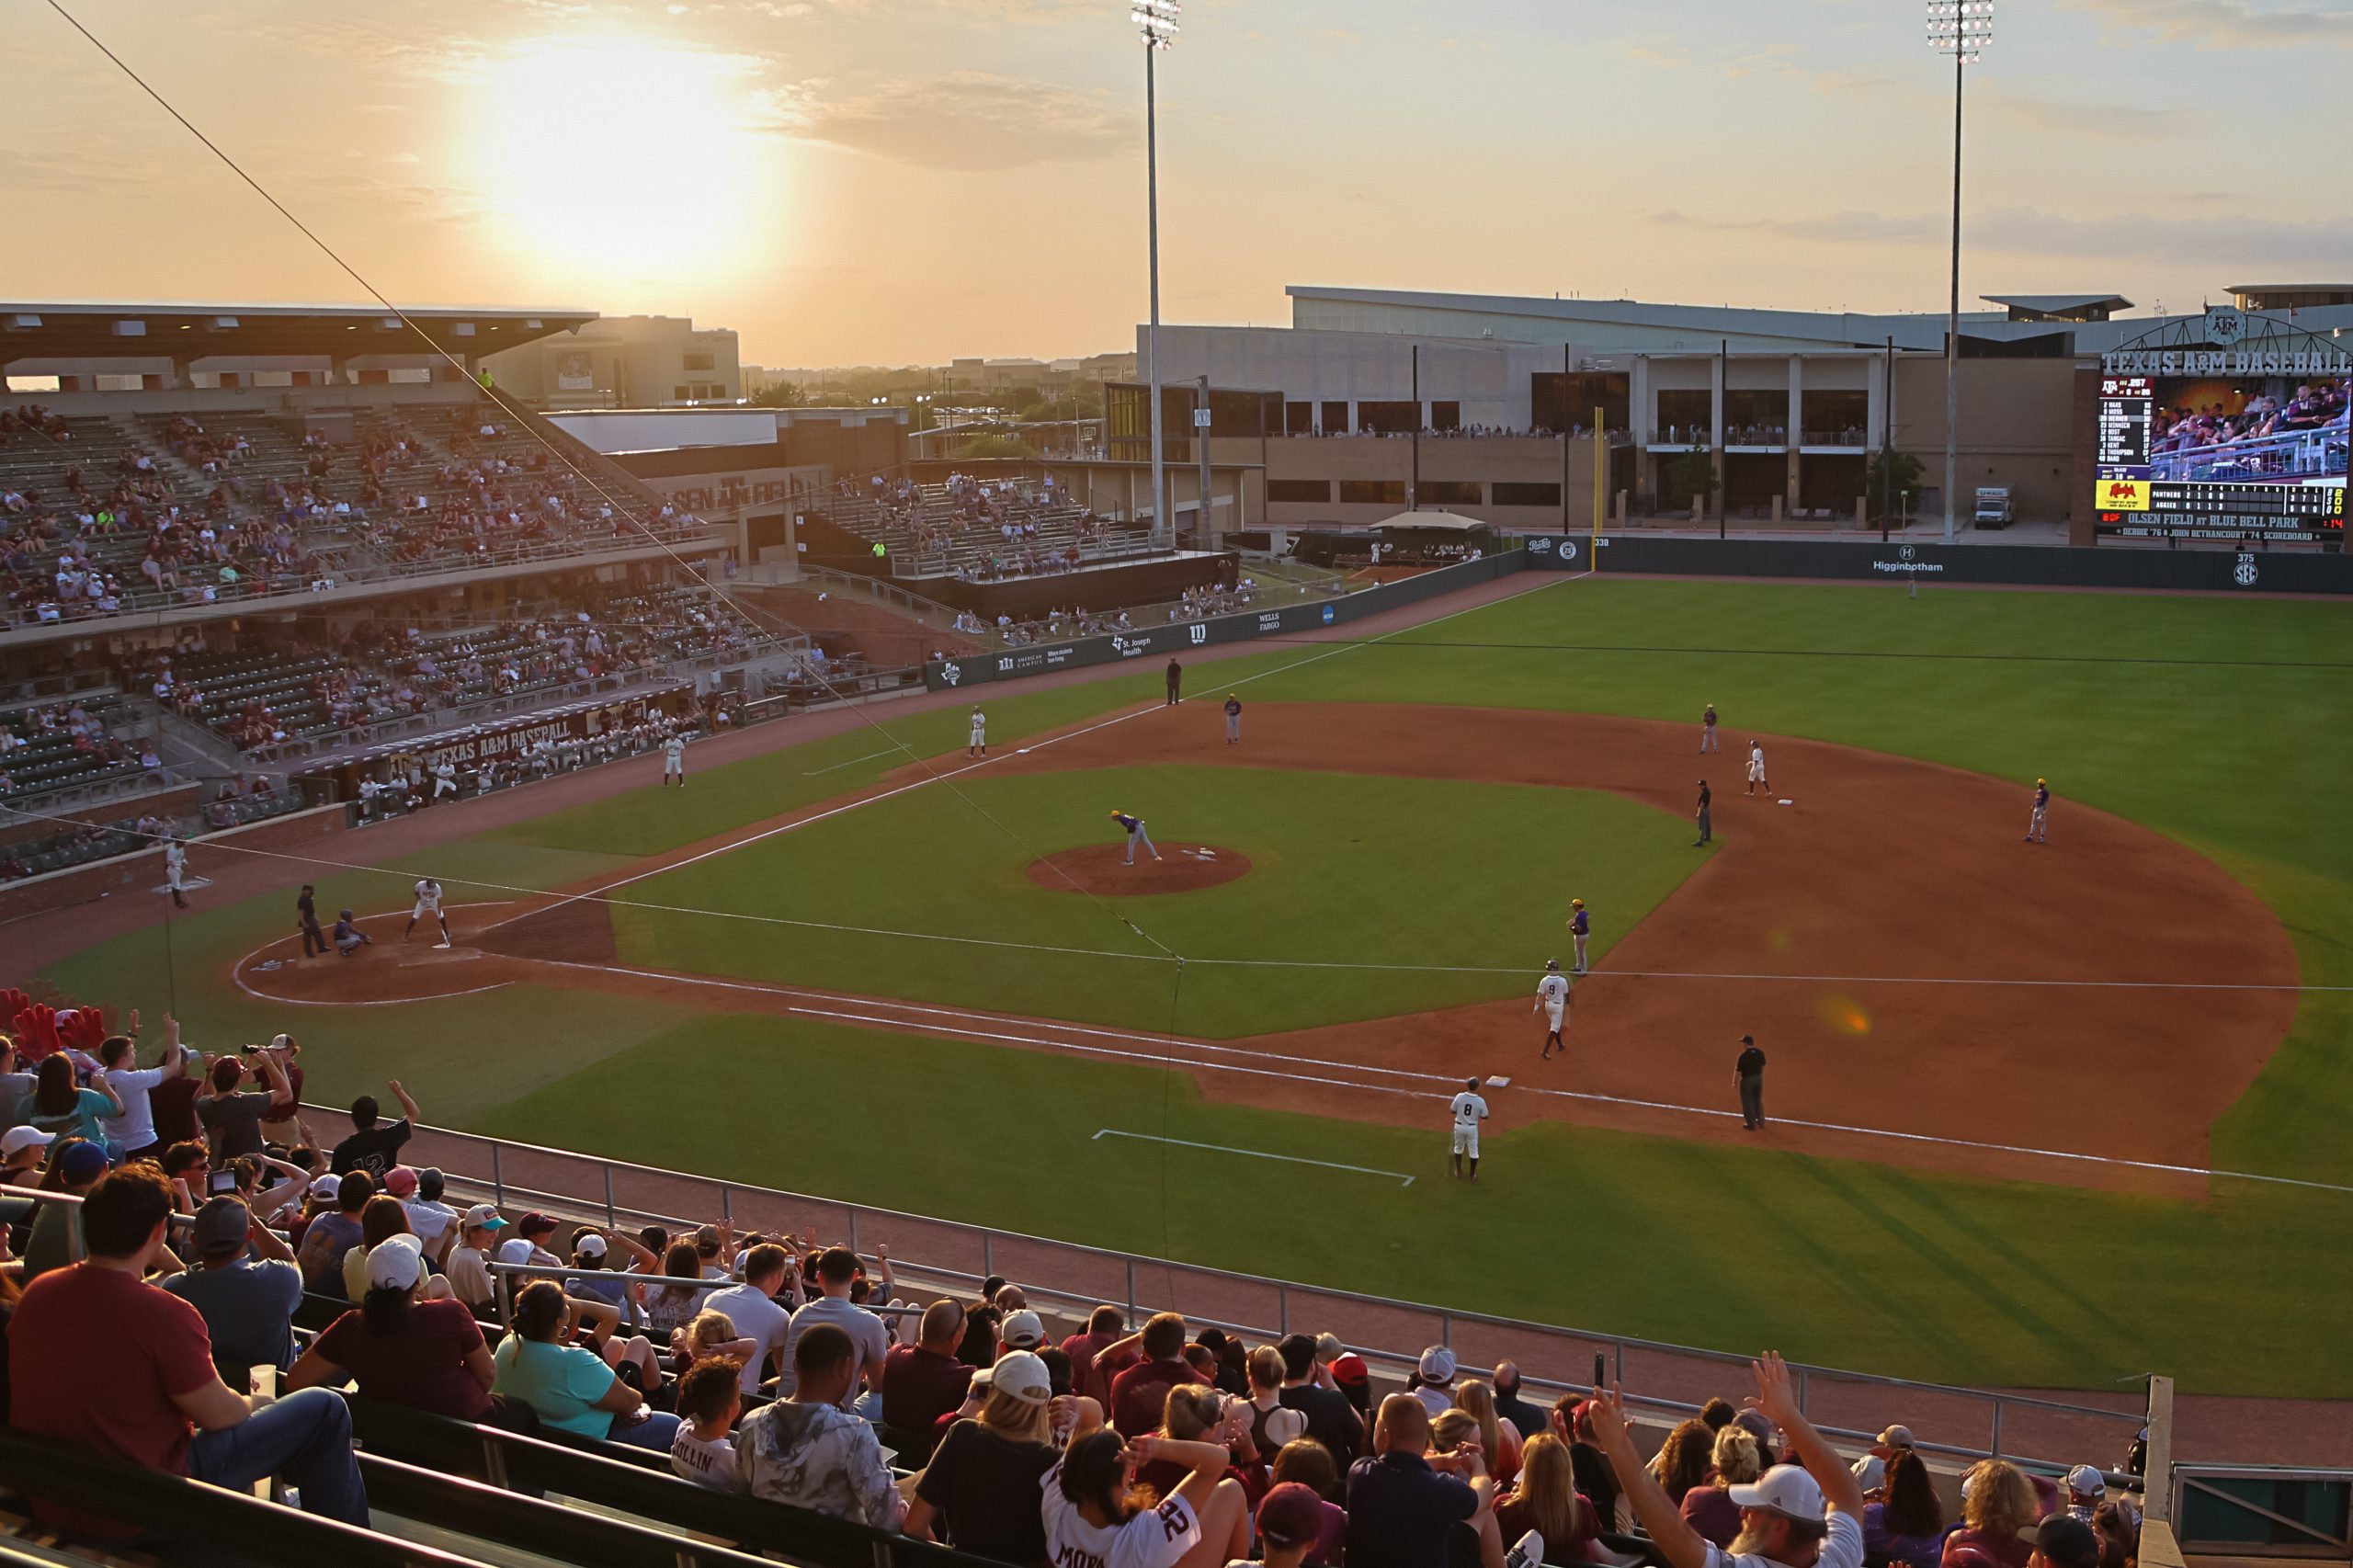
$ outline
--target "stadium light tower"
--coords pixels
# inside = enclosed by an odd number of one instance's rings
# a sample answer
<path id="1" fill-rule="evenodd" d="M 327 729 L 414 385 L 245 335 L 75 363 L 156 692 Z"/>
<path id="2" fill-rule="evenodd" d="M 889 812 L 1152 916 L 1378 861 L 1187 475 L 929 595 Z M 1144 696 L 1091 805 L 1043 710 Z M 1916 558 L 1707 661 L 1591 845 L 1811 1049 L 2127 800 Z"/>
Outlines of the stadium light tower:
<path id="1" fill-rule="evenodd" d="M 1995 0 L 1927 0 L 1927 40 L 1938 52 L 1951 55 L 1955 63 L 1955 117 L 1949 328 L 1947 350 L 1948 386 L 1943 540 L 1949 545 L 1956 531 L 1956 494 L 1958 488 L 1958 373 L 1961 201 L 1962 89 L 1964 67 L 1976 62 L 1993 38 Z"/>
<path id="2" fill-rule="evenodd" d="M 1131 19 L 1144 45 L 1147 111 L 1147 185 L 1150 301 L 1147 350 L 1150 406 L 1151 471 L 1154 534 L 1167 524 L 1170 544 L 1176 543 L 1176 533 L 1168 514 L 1164 475 L 1163 404 L 1159 352 L 1160 305 L 1157 222 L 1155 56 L 1173 47 L 1182 6 L 1177 0 L 1131 0 Z"/>

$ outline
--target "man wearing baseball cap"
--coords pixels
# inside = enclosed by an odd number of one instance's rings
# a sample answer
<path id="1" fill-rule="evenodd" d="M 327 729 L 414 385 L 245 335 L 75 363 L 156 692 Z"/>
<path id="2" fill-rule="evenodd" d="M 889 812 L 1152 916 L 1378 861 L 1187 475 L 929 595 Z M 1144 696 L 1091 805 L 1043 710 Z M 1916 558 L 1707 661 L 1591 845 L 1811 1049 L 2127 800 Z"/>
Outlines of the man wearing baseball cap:
<path id="1" fill-rule="evenodd" d="M 2097 1568 L 2101 1553 L 2099 1537 L 2093 1525 L 2064 1512 L 2046 1516 L 2037 1522 L 2019 1530 L 2019 1537 L 2032 1547 L 2029 1568 Z"/>
<path id="2" fill-rule="evenodd" d="M 2106 1497 L 2107 1486 L 2103 1473 L 2094 1466 L 2079 1464 L 2070 1469 L 2065 1478 L 2068 1498 L 2066 1511 L 2087 1525 L 2095 1523 L 2097 1509 Z"/>
<path id="3" fill-rule="evenodd" d="M 1449 1408 L 1453 1403 L 1450 1385 L 1458 1372 L 1457 1360 L 1450 1349 L 1443 1346 L 1432 1346 L 1422 1352 L 1417 1363 L 1417 1385 L 1412 1392 L 1433 1418 Z"/>
<path id="4" fill-rule="evenodd" d="M 1786 1367 L 1778 1353 L 1768 1352 L 1753 1366 L 1757 1391 L 1750 1404 L 1787 1435 L 1800 1463 L 1777 1465 L 1753 1483 L 1729 1487 L 1731 1499 L 1741 1510 L 1742 1528 L 1729 1548 L 1718 1548 L 1695 1532 L 1650 1471 L 1634 1444 L 1622 1396 L 1616 1389 L 1596 1392 L 1592 1422 L 1594 1434 L 1643 1528 L 1670 1568 L 1862 1568 L 1862 1490 L 1856 1475 L 1798 1409 Z"/>
<path id="5" fill-rule="evenodd" d="M 196 1306 L 210 1336 L 213 1359 L 223 1381 L 233 1388 L 245 1387 L 252 1366 L 267 1364 L 283 1371 L 291 1367 L 295 1350 L 290 1319 L 303 1299 L 302 1277 L 287 1246 L 265 1227 L 255 1225 L 247 1202 L 233 1193 L 210 1197 L 196 1212 L 193 1226 L 195 1267 L 161 1281 L 161 1287 Z"/>

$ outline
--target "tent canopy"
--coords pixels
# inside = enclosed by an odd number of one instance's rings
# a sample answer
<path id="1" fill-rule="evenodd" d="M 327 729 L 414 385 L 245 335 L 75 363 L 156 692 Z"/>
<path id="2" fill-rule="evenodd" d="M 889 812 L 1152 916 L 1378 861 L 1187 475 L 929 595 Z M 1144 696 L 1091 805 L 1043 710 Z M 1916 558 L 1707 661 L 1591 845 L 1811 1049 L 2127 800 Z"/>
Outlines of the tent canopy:
<path id="1" fill-rule="evenodd" d="M 1463 532 L 1493 528 L 1490 524 L 1445 510 L 1401 512 L 1373 526 L 1378 529 L 1414 529 Z"/>

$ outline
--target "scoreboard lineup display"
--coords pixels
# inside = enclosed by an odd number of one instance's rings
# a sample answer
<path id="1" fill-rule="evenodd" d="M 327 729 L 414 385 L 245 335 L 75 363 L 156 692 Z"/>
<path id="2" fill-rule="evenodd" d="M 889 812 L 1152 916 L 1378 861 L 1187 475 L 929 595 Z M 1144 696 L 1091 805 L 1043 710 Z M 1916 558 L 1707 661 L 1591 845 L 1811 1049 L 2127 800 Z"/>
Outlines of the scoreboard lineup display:
<path id="1" fill-rule="evenodd" d="M 2353 402 L 2353 378 L 2339 376 L 2202 377 L 2104 374 L 2100 381 L 2095 441 L 2097 531 L 2112 537 L 2318 541 L 2342 539 L 2346 517 L 2347 404 Z"/>

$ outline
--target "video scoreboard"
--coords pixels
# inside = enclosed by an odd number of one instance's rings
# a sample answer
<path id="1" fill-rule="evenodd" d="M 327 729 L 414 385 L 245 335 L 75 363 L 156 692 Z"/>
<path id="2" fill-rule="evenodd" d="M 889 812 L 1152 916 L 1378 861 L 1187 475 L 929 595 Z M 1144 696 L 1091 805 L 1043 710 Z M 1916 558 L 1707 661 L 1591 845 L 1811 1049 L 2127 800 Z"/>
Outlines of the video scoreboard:
<path id="1" fill-rule="evenodd" d="M 2301 391 L 2313 413 L 2301 421 L 2291 401 L 2283 418 L 2279 406 L 2300 393 L 2271 383 L 2110 374 L 2101 377 L 2095 435 L 2096 489 L 2093 498 L 2097 532 L 2116 537 L 2313 541 L 2342 539 L 2346 517 L 2345 426 L 2340 412 L 2332 425 L 2325 419 L 2328 382 L 2315 400 L 2308 385 Z"/>

